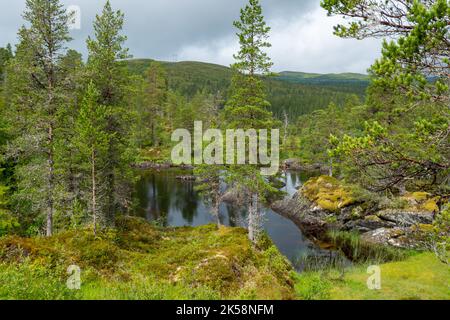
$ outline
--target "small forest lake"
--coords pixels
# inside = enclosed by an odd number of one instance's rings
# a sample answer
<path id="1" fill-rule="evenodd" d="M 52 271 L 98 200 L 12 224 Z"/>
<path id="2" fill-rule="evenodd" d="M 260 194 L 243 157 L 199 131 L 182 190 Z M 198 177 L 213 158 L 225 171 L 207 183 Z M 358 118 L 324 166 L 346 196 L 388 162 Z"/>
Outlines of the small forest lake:
<path id="1" fill-rule="evenodd" d="M 141 179 L 137 182 L 136 191 L 138 202 L 137 215 L 149 221 L 168 227 L 197 226 L 215 223 L 215 218 L 211 215 L 209 207 L 195 189 L 195 182 L 191 181 L 178 180 L 176 177 L 187 173 L 178 169 L 141 171 Z M 291 262 L 296 270 L 302 271 L 304 263 L 302 258 L 311 256 L 333 261 L 336 257 L 336 251 L 322 249 L 304 236 L 299 228 L 290 220 L 276 213 L 270 209 L 264 207 L 264 229 L 278 248 Z M 245 208 L 239 207 L 223 202 L 220 207 L 220 222 L 227 226 L 245 226 L 246 214 Z M 298 172 L 289 171 L 284 173 L 283 179 L 286 184 L 282 189 L 290 198 L 304 182 L 311 176 Z"/>

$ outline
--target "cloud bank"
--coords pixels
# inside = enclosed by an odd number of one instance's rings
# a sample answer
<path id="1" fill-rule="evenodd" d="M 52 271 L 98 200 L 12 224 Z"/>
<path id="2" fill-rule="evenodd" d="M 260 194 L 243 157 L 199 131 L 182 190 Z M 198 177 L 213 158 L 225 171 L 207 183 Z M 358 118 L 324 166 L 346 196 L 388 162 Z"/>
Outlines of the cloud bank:
<path id="1" fill-rule="evenodd" d="M 128 36 L 127 45 L 130 49 L 130 53 L 139 58 L 152 58 L 171 61 L 194 60 L 229 65 L 233 60 L 232 55 L 239 49 L 232 22 L 239 18 L 239 9 L 245 5 L 246 0 L 111 0 L 112 6 L 123 11 L 125 15 L 124 33 Z M 338 22 L 337 18 L 327 17 L 325 11 L 321 9 L 317 0 L 261 0 L 267 22 L 272 28 L 270 40 L 273 46 L 268 52 L 275 63 L 274 71 L 286 70 L 325 73 L 338 72 L 365 72 L 380 52 L 380 40 L 366 40 L 362 41 L 338 38 L 334 36 L 332 26 Z M 68 46 L 86 54 L 85 39 L 92 34 L 92 23 L 106 1 L 78 0 L 63 0 L 64 5 L 78 5 L 81 10 L 81 30 L 71 30 L 73 40 Z M 21 14 L 25 6 L 25 0 L 8 1 L 2 0 L 0 15 L 0 46 L 17 42 L 17 30 L 24 23 Z"/>

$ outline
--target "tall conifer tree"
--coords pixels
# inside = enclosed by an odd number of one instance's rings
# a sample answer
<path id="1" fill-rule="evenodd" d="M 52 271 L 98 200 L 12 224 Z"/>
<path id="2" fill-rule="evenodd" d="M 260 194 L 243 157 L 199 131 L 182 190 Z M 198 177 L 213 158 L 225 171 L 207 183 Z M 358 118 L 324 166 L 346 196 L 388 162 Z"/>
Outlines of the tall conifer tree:
<path id="1" fill-rule="evenodd" d="M 234 26 L 238 29 L 237 35 L 239 39 L 240 49 L 234 57 L 236 61 L 232 66 L 234 72 L 231 88 L 231 95 L 225 110 L 225 116 L 227 123 L 227 128 L 238 129 L 271 129 L 277 126 L 269 109 L 270 104 L 267 100 L 263 84 L 260 75 L 269 75 L 272 62 L 264 50 L 271 46 L 267 40 L 270 29 L 265 23 L 261 6 L 258 0 L 250 0 L 241 13 L 239 21 L 234 22 Z M 238 165 L 230 167 L 230 179 L 235 186 L 247 194 L 248 220 L 249 239 L 257 243 L 262 224 L 261 200 L 262 202 L 269 193 L 276 191 L 261 174 L 257 165 L 247 163 L 246 165 Z"/>

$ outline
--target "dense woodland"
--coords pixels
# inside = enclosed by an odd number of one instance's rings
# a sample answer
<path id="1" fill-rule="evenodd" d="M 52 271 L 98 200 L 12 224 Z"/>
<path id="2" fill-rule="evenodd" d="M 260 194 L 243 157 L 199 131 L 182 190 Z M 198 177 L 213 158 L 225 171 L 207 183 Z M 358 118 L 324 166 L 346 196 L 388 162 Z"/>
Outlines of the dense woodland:
<path id="1" fill-rule="evenodd" d="M 240 46 L 231 68 L 198 62 L 163 62 L 133 59 L 122 30 L 125 17 L 121 11 L 116 11 L 108 1 L 94 21 L 94 32 L 86 41 L 88 56 L 84 57 L 70 47 L 68 24 L 70 17 L 59 0 L 27 0 L 23 26 L 18 31 L 18 44 L 0 49 L 0 236 L 14 234 L 30 237 L 89 227 L 94 233 L 115 228 L 120 217 L 132 214 L 135 207 L 134 186 L 139 176 L 132 166 L 143 161 L 167 162 L 172 148 L 171 133 L 178 128 L 193 129 L 194 121 L 203 121 L 205 127 L 224 129 L 281 129 L 282 159 L 295 158 L 306 164 L 319 164 L 329 167 L 330 174 L 369 193 L 393 197 L 415 191 L 426 192 L 439 198 L 438 236 L 448 251 L 450 174 L 450 71 L 450 6 L 447 0 L 421 1 L 353 1 L 323 0 L 321 6 L 332 16 L 347 17 L 348 24 L 335 26 L 335 35 L 346 38 L 382 37 L 392 39 L 384 41 L 381 58 L 372 64 L 368 77 L 354 74 L 322 75 L 288 72 L 272 75 L 272 62 L 265 50 L 271 46 L 269 32 L 259 0 L 251 0 L 241 11 L 240 19 L 234 22 Z M 248 213 L 248 236 L 255 245 L 262 237 L 261 207 L 281 195 L 272 180 L 262 176 L 258 166 L 249 164 L 244 166 L 199 165 L 194 171 L 199 180 L 198 190 L 211 205 L 216 217 L 223 194 L 223 182 L 237 190 Z"/>
<path id="2" fill-rule="evenodd" d="M 345 24 L 335 26 L 335 35 L 344 38 L 384 38 L 381 56 L 369 69 L 369 75 L 351 74 L 311 74 L 299 72 L 272 73 L 273 64 L 266 51 L 270 46 L 270 27 L 266 24 L 260 0 L 250 0 L 233 24 L 240 47 L 230 67 L 198 62 L 169 62 L 133 58 L 126 45 L 127 38 L 122 29 L 126 16 L 107 2 L 93 22 L 93 33 L 86 39 L 87 57 L 72 49 L 68 23 L 72 17 L 59 0 L 26 0 L 23 25 L 17 32 L 17 45 L 0 47 L 0 283 L 0 297 L 45 298 L 232 298 L 321 299 L 345 297 L 380 298 L 377 292 L 365 290 L 366 269 L 359 270 L 361 261 L 375 263 L 393 262 L 383 266 L 391 289 L 380 293 L 404 299 L 406 292 L 427 298 L 449 297 L 447 286 L 450 240 L 450 6 L 448 0 L 365 1 L 323 0 L 320 5 L 331 16 L 344 17 Z M 263 231 L 263 210 L 285 195 L 280 190 L 281 178 L 262 176 L 259 165 L 196 165 L 192 173 L 196 179 L 195 190 L 209 206 L 217 224 L 190 228 L 167 228 L 132 217 L 136 209 L 136 182 L 140 179 L 139 164 L 161 165 L 169 163 L 172 148 L 171 133 L 178 128 L 193 130 L 194 121 L 203 121 L 203 128 L 232 129 L 280 129 L 281 160 L 298 162 L 301 168 L 325 168 L 328 175 L 309 179 L 299 192 L 326 216 L 324 224 L 336 225 L 344 214 L 350 217 L 344 222 L 391 225 L 392 221 L 382 221 L 371 211 L 401 208 L 403 215 L 430 215 L 428 224 L 414 225 L 409 229 L 427 233 L 421 253 L 385 246 L 370 245 L 362 241 L 362 235 L 340 230 L 322 235 L 332 246 L 348 253 L 355 265 L 332 279 L 333 271 L 327 269 L 325 276 L 314 271 L 297 274 Z M 220 226 L 219 208 L 227 191 L 236 195 L 235 202 L 246 211 L 245 229 Z M 86 270 L 88 285 L 77 293 L 65 287 L 66 265 L 76 262 Z M 341 212 L 343 202 L 351 203 L 353 211 Z M 420 290 L 411 289 L 410 278 L 420 282 Z M 427 270 L 427 280 L 416 270 Z M 363 278 L 364 289 L 355 286 Z"/>

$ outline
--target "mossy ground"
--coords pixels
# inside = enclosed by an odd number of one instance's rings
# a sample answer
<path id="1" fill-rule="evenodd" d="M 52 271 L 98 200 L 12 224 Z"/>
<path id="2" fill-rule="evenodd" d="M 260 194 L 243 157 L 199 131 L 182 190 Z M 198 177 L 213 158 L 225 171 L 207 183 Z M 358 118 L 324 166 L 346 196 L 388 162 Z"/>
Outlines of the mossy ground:
<path id="1" fill-rule="evenodd" d="M 294 297 L 292 272 L 289 264 L 272 244 L 263 249 L 254 249 L 247 238 L 246 231 L 239 228 L 218 227 L 211 225 L 193 228 L 158 228 L 138 218 L 121 218 L 118 222 L 116 230 L 101 233 L 95 238 L 90 230 L 77 230 L 64 232 L 49 238 L 34 238 L 4 237 L 0 241 L 0 299 L 233 299 L 290 299 Z M 77 264 L 81 269 L 81 277 L 82 285 L 80 290 L 69 290 L 66 286 L 68 265 Z"/>
<path id="2" fill-rule="evenodd" d="M 299 275 L 296 284 L 296 289 L 299 299 L 374 300 L 397 300 L 442 299 L 446 300 L 450 299 L 450 270 L 449 266 L 441 262 L 431 253 L 419 253 L 401 261 L 380 264 L 381 272 L 381 290 L 370 290 L 367 286 L 367 280 L 370 275 L 367 271 L 367 266 L 357 266 L 343 273 L 337 271 L 307 272 Z"/>

